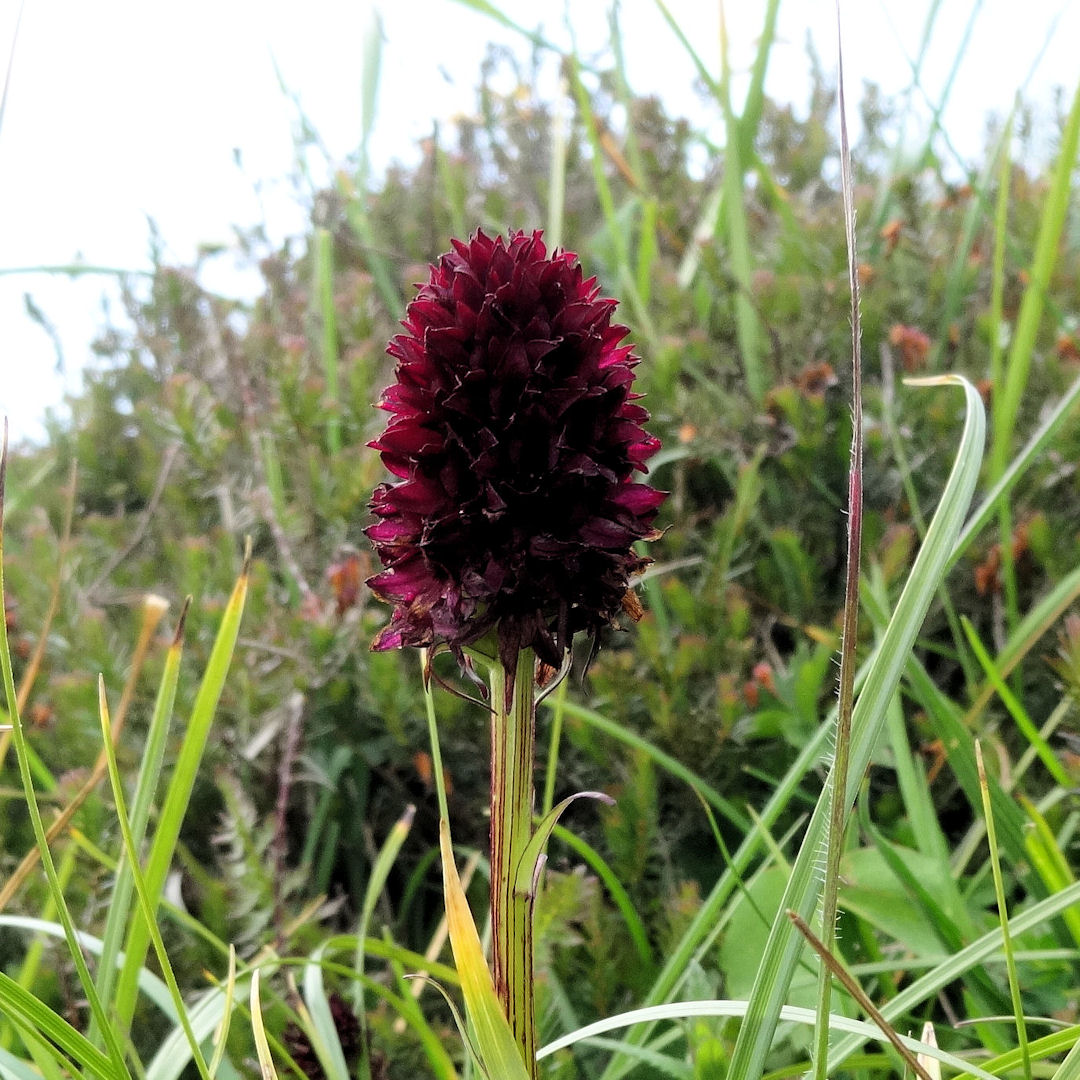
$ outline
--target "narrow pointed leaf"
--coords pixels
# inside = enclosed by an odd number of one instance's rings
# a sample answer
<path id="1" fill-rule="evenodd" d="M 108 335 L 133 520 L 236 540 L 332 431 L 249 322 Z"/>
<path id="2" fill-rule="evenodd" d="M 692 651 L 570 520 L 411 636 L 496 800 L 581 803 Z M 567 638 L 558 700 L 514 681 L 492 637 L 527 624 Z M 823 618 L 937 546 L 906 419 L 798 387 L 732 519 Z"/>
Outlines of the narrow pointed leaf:
<path id="1" fill-rule="evenodd" d="M 515 888 L 521 895 L 531 895 L 534 890 L 534 885 L 538 869 L 538 862 L 555 827 L 566 809 L 574 802 L 583 798 L 595 799 L 609 805 L 614 805 L 615 800 L 603 793 L 594 791 L 583 791 L 569 796 L 559 803 L 543 818 L 522 854 L 515 882 Z"/>
<path id="2" fill-rule="evenodd" d="M 440 844 L 449 935 L 469 1017 L 473 1025 L 484 1068 L 492 1080 L 528 1080 L 528 1073 L 522 1061 L 509 1024 L 502 1012 L 484 956 L 478 932 L 461 885 L 453 856 L 448 823 L 444 819 L 440 823 Z"/>

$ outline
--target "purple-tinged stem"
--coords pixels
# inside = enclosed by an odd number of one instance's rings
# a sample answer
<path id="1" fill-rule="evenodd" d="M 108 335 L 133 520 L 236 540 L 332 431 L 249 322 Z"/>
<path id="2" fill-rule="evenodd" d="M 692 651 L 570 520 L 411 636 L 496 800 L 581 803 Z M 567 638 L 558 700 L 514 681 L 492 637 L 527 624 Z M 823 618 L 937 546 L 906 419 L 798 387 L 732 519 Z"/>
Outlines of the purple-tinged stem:
<path id="1" fill-rule="evenodd" d="M 499 662 L 493 663 L 491 675 L 491 793 L 490 850 L 493 976 L 496 993 L 504 1009 L 530 1077 L 537 1077 L 534 988 L 533 891 L 516 888 L 519 866 L 533 831 L 535 731 L 534 669 L 535 661 L 533 650 L 521 650 L 514 673 L 506 670 Z"/>

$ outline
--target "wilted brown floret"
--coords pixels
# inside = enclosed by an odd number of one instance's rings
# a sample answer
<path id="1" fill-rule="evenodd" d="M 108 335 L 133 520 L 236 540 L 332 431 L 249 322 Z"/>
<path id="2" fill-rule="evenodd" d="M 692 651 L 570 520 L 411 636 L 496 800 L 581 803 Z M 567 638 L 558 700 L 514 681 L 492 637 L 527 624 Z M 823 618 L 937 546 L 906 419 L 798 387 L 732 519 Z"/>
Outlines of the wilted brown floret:
<path id="1" fill-rule="evenodd" d="M 890 344 L 899 349 L 905 371 L 913 372 L 923 369 L 931 344 L 930 338 L 918 328 L 901 324 L 895 324 L 890 328 L 889 339 Z"/>

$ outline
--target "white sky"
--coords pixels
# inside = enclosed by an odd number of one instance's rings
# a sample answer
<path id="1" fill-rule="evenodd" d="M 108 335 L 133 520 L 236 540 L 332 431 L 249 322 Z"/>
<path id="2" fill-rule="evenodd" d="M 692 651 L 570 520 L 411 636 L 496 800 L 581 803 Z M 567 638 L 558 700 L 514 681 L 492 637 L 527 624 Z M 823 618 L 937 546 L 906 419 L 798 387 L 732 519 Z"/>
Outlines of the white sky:
<path id="1" fill-rule="evenodd" d="M 0 141 L 0 412 L 9 414 L 14 438 L 39 433 L 43 409 L 60 401 L 64 386 L 48 336 L 26 316 L 22 295 L 28 292 L 60 331 L 70 383 L 88 357 L 91 338 L 104 324 L 103 295 L 115 296 L 104 279 L 4 273 L 11 268 L 84 262 L 136 270 L 149 267 L 149 217 L 157 223 L 168 259 L 190 263 L 198 243 L 230 240 L 232 226 L 265 221 L 274 238 L 302 232 L 306 215 L 285 182 L 293 161 L 291 134 L 294 112 L 279 90 L 274 61 L 337 160 L 356 148 L 360 130 L 362 45 L 372 1 L 190 0 L 182 5 L 153 0 L 26 0 Z M 1050 86 L 1063 85 L 1071 96 L 1079 74 L 1080 10 L 1074 0 L 944 0 L 923 81 L 931 98 L 942 87 L 972 8 L 982 7 L 956 83 L 946 126 L 962 154 L 978 158 L 988 111 L 1005 112 L 1043 47 L 1055 16 L 1061 16 L 1030 87 L 1035 101 L 1050 102 Z M 373 150 L 376 166 L 412 156 L 414 140 L 430 133 L 432 118 L 472 110 L 480 60 L 489 39 L 519 45 L 521 38 L 452 0 L 374 0 L 385 21 L 385 41 Z M 846 85 L 853 101 L 865 78 L 895 92 L 907 85 L 930 0 L 844 0 Z M 660 92 L 671 111 L 705 123 L 691 65 L 652 0 L 622 0 L 622 20 L 631 86 L 638 92 Z M 783 0 L 767 90 L 801 107 L 808 91 L 804 42 L 810 29 L 827 71 L 835 64 L 835 0 Z M 668 0 L 668 6 L 708 64 L 717 65 L 719 5 L 715 0 Z M 762 0 L 727 3 L 728 29 L 736 65 L 748 66 L 764 12 Z M 571 0 L 575 33 L 583 53 L 599 51 L 606 39 L 606 0 Z M 502 0 L 501 9 L 531 28 L 543 17 L 545 34 L 567 43 L 562 4 Z M 0 0 L 0 71 L 5 65 L 20 0 Z"/>

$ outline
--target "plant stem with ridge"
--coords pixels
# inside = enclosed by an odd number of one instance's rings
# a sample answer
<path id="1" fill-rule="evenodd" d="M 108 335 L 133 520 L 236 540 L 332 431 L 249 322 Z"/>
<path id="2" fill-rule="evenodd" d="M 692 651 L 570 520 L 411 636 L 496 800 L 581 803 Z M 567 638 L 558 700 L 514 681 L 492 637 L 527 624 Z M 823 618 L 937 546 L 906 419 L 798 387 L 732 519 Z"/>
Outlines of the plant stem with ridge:
<path id="1" fill-rule="evenodd" d="M 534 685 L 535 658 L 532 649 L 519 652 L 515 671 L 509 672 L 497 661 L 491 668 L 491 795 L 490 850 L 493 974 L 495 989 L 531 1077 L 537 1076 L 535 1007 L 533 989 L 533 891 L 516 888 L 519 866 L 531 836 L 534 800 L 535 712 Z"/>

